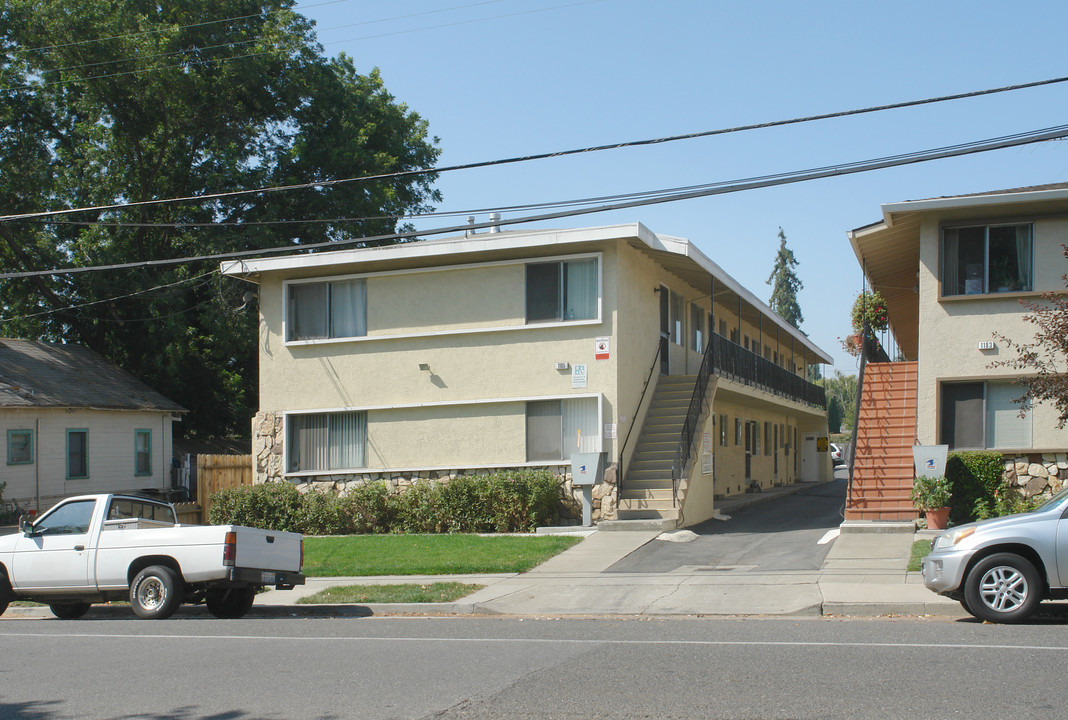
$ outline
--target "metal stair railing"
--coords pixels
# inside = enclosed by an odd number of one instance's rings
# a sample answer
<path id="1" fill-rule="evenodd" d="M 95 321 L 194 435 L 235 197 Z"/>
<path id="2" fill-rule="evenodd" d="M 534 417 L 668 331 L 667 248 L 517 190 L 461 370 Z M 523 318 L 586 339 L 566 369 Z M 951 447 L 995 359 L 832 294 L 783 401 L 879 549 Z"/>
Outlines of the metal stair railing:
<path id="1" fill-rule="evenodd" d="M 640 415 L 640 411 L 658 364 L 662 350 L 662 343 L 658 339 L 656 352 L 648 374 L 631 423 L 626 436 L 620 448 L 618 461 L 619 469 L 617 480 L 617 492 L 620 498 L 624 485 L 624 464 L 625 450 Z"/>

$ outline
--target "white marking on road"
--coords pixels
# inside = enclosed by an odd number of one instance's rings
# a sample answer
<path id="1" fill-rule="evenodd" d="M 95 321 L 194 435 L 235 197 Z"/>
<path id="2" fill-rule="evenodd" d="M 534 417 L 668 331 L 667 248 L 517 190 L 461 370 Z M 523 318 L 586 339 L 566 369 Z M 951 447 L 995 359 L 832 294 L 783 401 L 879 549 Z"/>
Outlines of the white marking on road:
<path id="1" fill-rule="evenodd" d="M 828 543 L 832 541 L 837 538 L 840 534 L 840 528 L 835 528 L 830 530 L 818 541 L 817 545 L 823 545 Z"/>
<path id="2" fill-rule="evenodd" d="M 135 635 L 92 633 L 34 633 L 0 632 L 0 637 L 83 639 L 163 640 L 266 641 L 307 642 L 348 642 L 427 643 L 431 642 L 462 643 L 552 644 L 601 646 L 605 645 L 743 647 L 816 647 L 839 648 L 896 648 L 930 650 L 932 646 L 929 642 L 906 643 L 902 642 L 851 642 L 676 640 L 581 639 L 527 638 L 446 638 L 436 637 L 360 636 L 347 637 L 329 636 L 304 637 L 259 635 L 201 635 L 141 634 Z M 938 649 L 1042 651 L 1068 652 L 1068 646 L 1007 645 L 1003 644 L 939 644 Z"/>

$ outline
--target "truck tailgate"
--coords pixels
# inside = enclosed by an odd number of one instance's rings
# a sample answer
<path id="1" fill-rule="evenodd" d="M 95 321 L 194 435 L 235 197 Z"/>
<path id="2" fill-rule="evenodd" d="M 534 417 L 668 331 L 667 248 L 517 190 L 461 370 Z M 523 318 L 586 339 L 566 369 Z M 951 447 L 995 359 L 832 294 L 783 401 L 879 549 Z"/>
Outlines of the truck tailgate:
<path id="1" fill-rule="evenodd" d="M 237 534 L 235 567 L 269 570 L 281 570 L 295 572 L 300 569 L 302 535 L 297 533 L 274 531 L 239 526 L 232 529 Z"/>

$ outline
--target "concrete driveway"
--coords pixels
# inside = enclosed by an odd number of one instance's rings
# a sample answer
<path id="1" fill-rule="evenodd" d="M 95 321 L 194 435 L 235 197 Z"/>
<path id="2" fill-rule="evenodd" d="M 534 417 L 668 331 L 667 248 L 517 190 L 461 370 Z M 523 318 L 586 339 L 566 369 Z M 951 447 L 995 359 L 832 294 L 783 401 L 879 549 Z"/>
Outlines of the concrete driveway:
<path id="1" fill-rule="evenodd" d="M 681 571 L 739 571 L 772 572 L 820 569 L 831 546 L 829 542 L 820 545 L 820 539 L 842 524 L 846 485 L 845 480 L 837 479 L 833 482 L 817 484 L 776 499 L 722 512 L 729 515 L 729 521 L 714 520 L 689 528 L 698 537 L 688 542 L 653 541 L 641 547 L 609 568 L 608 573 L 669 573 Z"/>

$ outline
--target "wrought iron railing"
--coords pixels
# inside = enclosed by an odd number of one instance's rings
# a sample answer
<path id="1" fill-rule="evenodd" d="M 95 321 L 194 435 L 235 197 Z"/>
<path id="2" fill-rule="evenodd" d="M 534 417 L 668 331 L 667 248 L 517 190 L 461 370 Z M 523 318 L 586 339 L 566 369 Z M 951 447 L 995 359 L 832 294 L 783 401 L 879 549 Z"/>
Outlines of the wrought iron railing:
<path id="1" fill-rule="evenodd" d="M 679 484 L 690 456 L 704 404 L 709 380 L 713 374 L 792 400 L 826 409 L 826 395 L 823 387 L 818 386 L 716 333 L 712 333 L 704 354 L 672 467 L 673 506 L 677 506 Z"/>

